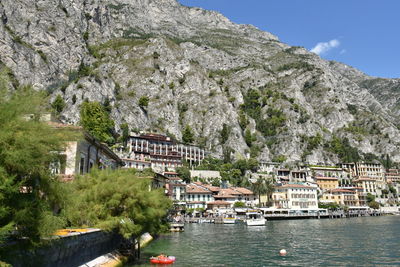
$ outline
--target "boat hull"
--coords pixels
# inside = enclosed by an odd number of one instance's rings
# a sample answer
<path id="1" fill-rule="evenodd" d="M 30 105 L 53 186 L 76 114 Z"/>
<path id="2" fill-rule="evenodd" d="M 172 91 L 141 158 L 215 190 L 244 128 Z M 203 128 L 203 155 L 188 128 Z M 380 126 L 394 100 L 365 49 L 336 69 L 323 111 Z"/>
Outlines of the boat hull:
<path id="1" fill-rule="evenodd" d="M 250 219 L 246 220 L 246 225 L 251 226 L 264 226 L 266 222 L 266 220 L 264 219 Z"/>

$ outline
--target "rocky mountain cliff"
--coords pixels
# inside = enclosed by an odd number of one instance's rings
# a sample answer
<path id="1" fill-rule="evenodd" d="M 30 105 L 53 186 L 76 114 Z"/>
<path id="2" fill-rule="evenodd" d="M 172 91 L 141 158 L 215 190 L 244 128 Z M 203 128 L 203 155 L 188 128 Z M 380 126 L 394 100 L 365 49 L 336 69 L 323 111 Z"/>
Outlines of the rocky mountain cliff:
<path id="1" fill-rule="evenodd" d="M 84 100 L 101 102 L 110 107 L 110 114 L 119 132 L 121 124 L 127 123 L 131 129 L 167 133 L 181 140 L 182 132 L 187 125 L 193 130 L 196 144 L 204 147 L 215 155 L 250 156 L 263 160 L 273 160 L 290 162 L 305 161 L 312 163 L 335 163 L 341 161 L 351 161 L 360 157 L 370 161 L 388 154 L 394 161 L 400 161 L 400 135 L 397 127 L 400 81 L 370 77 L 344 64 L 324 60 L 303 48 L 290 46 L 280 42 L 278 38 L 253 26 L 234 24 L 217 12 L 183 6 L 174 0 L 44 0 L 40 1 L 18 0 L 1 0 L 0 5 L 0 64 L 8 69 L 13 85 L 32 84 L 37 90 L 48 90 L 52 102 L 59 94 L 67 104 L 59 116 L 63 122 L 78 124 L 80 106 Z M 149 100 L 148 105 L 138 104 L 143 97 Z"/>

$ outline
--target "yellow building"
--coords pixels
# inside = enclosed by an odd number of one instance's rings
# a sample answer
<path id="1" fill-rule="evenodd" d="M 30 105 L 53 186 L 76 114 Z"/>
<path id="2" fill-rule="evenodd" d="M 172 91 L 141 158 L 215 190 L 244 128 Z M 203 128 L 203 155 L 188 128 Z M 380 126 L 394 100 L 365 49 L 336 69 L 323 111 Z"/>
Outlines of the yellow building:
<path id="1" fill-rule="evenodd" d="M 342 206 L 360 206 L 360 203 L 357 192 L 352 190 L 345 189 L 341 189 L 337 188 L 338 189 L 327 190 L 329 191 L 324 192 L 320 200 L 320 202 L 325 202 L 325 203 L 329 202 L 338 204 Z"/>
<path id="2" fill-rule="evenodd" d="M 315 179 L 319 188 L 323 191 L 330 190 L 340 187 L 339 186 L 338 178 L 334 177 L 316 177 Z"/>

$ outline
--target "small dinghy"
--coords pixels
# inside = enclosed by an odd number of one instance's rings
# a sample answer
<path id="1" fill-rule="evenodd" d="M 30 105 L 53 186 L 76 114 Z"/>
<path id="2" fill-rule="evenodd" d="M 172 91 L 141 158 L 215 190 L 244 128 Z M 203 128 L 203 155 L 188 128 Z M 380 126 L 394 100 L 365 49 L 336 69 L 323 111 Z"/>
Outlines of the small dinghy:
<path id="1" fill-rule="evenodd" d="M 171 264 L 175 262 L 175 257 L 173 256 L 166 256 L 162 254 L 156 257 L 151 257 L 150 259 L 150 263 L 157 264 Z"/>

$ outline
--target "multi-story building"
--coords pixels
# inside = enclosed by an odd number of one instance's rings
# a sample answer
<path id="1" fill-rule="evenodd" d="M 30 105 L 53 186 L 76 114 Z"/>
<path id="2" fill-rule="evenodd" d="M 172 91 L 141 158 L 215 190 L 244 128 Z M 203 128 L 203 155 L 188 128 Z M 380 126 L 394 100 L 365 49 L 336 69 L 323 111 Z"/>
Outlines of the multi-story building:
<path id="1" fill-rule="evenodd" d="M 388 169 L 386 173 L 385 174 L 385 179 L 387 183 L 400 183 L 400 170 L 398 169 Z"/>
<path id="2" fill-rule="evenodd" d="M 167 136 L 159 134 L 149 133 L 150 134 L 131 135 L 127 143 L 127 149 L 120 148 L 118 152 L 122 155 L 128 167 L 131 166 L 134 168 L 144 168 L 148 167 L 150 161 L 150 167 L 158 172 L 162 172 L 166 169 L 171 170 L 182 166 L 182 160 L 188 161 L 190 165 L 200 164 L 200 162 L 205 158 L 205 150 L 194 146 L 179 144 Z"/>
<path id="3" fill-rule="evenodd" d="M 320 177 L 318 176 L 314 178 L 318 186 L 322 191 L 331 190 L 339 187 L 339 185 L 338 178 L 334 177 Z"/>
<path id="4" fill-rule="evenodd" d="M 335 177 L 340 181 L 347 180 L 351 180 L 352 178 L 351 173 L 342 168 L 330 166 L 311 166 L 310 169 L 313 177 Z"/>
<path id="5" fill-rule="evenodd" d="M 211 191 L 205 187 L 201 186 L 201 183 L 192 183 L 187 185 L 186 186 L 186 207 L 189 208 L 200 208 L 207 209 L 207 202 L 214 202 L 214 197 Z"/>
<path id="6" fill-rule="evenodd" d="M 363 193 L 365 194 L 370 193 L 374 195 L 376 195 L 376 191 L 377 187 L 376 184 L 376 180 L 372 178 L 368 177 L 361 177 L 363 176 L 359 177 L 355 180 L 353 182 L 357 187 L 361 187 L 363 189 Z"/>
<path id="7" fill-rule="evenodd" d="M 169 177 L 166 186 L 168 192 L 168 196 L 174 201 L 178 204 L 186 204 L 186 184 L 181 178 L 176 176 L 177 177 Z"/>
<path id="8" fill-rule="evenodd" d="M 352 163 L 340 164 L 341 167 L 349 172 L 350 172 L 353 177 L 368 177 L 374 179 L 377 183 L 378 185 L 382 185 L 385 181 L 385 169 L 382 164 L 378 163 L 377 163 L 356 162 L 358 163 Z"/>
<path id="9" fill-rule="evenodd" d="M 335 203 L 341 206 L 360 206 L 360 204 L 357 192 L 354 190 L 345 189 L 339 188 L 335 188 L 337 189 L 332 189 L 325 192 L 323 194 L 320 200 L 320 202 L 331 203 Z"/>
<path id="10" fill-rule="evenodd" d="M 317 188 L 298 184 L 286 184 L 281 186 L 276 187 L 275 191 L 272 195 L 273 204 L 275 208 L 296 209 L 313 210 L 318 210 Z"/>

